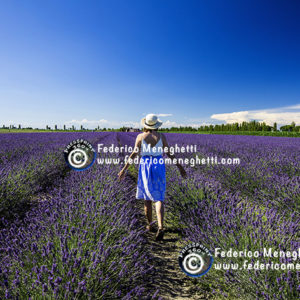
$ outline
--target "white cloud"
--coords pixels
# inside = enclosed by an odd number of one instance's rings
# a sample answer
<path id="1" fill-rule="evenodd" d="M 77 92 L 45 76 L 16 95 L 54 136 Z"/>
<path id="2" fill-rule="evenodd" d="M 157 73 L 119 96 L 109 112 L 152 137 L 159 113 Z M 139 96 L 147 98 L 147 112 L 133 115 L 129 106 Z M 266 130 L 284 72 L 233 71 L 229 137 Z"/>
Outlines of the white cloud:
<path id="1" fill-rule="evenodd" d="M 300 109 L 300 104 L 295 104 L 297 105 L 289 106 L 285 107 L 285 109 Z"/>
<path id="2" fill-rule="evenodd" d="M 104 119 L 96 120 L 88 120 L 84 118 L 85 119 L 80 120 L 76 120 L 74 119 L 70 121 L 65 122 L 66 124 L 71 125 L 99 125 L 109 123 L 108 121 Z"/>
<path id="3" fill-rule="evenodd" d="M 117 122 L 115 123 L 119 125 L 119 127 L 125 126 L 126 127 L 130 127 L 139 128 L 141 126 L 139 122 Z"/>
<path id="4" fill-rule="evenodd" d="M 159 117 L 168 117 L 173 115 L 171 114 L 165 114 L 161 113 L 156 115 Z"/>
<path id="5" fill-rule="evenodd" d="M 163 122 L 163 127 L 173 127 L 171 126 L 175 127 L 179 125 L 177 122 L 168 120 L 165 122 Z"/>
<path id="6" fill-rule="evenodd" d="M 167 120 L 165 123 L 164 121 L 162 127 L 168 128 L 173 127 L 178 127 L 182 126 L 183 127 L 190 126 L 196 128 L 198 128 L 200 126 L 211 125 L 207 123 L 197 123 L 199 122 L 195 123 L 194 122 L 190 123 L 184 122 L 186 123 L 181 123 L 174 121 Z"/>
<path id="7" fill-rule="evenodd" d="M 216 120 L 223 121 L 227 123 L 233 123 L 237 122 L 240 123 L 244 121 L 248 122 L 252 120 L 255 120 L 260 122 L 264 122 L 268 125 L 273 125 L 274 122 L 281 125 L 290 124 L 293 120 L 296 124 L 296 125 L 300 124 L 300 104 L 279 108 L 266 109 L 262 110 L 242 111 L 234 112 L 230 113 L 216 114 L 211 115 L 211 118 Z"/>
<path id="8" fill-rule="evenodd" d="M 76 120 L 74 119 L 70 121 L 66 121 L 64 124 L 71 126 L 71 125 L 78 126 L 83 126 L 86 128 L 94 128 L 98 126 L 102 128 L 104 127 L 109 128 L 119 128 L 123 126 L 130 127 L 138 127 L 140 126 L 138 122 L 124 121 L 109 121 L 105 119 L 95 120 L 88 120 L 85 118 L 81 120 Z"/>

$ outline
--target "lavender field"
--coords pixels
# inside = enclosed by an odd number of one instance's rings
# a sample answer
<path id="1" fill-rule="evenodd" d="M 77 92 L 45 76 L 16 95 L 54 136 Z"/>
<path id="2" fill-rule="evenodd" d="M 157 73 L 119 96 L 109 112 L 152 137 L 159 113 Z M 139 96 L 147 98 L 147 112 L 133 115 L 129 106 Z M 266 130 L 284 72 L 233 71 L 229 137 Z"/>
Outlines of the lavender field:
<path id="1" fill-rule="evenodd" d="M 147 285 L 148 279 L 165 266 L 155 266 L 152 253 L 147 246 L 144 226 L 139 217 L 141 213 L 135 198 L 135 182 L 137 175 L 137 166 L 131 166 L 124 181 L 119 182 L 117 176 L 122 166 L 111 164 L 100 165 L 96 163 L 90 168 L 81 172 L 71 170 L 64 161 L 63 150 L 70 141 L 83 137 L 97 147 L 97 143 L 133 146 L 137 133 L 101 132 L 93 133 L 22 133 L 0 135 L 0 298 L 9 299 L 165 299 L 159 288 Z M 189 177 L 182 179 L 175 165 L 167 165 L 166 228 L 179 232 L 183 245 L 191 242 L 200 242 L 214 252 L 215 248 L 253 251 L 265 248 L 287 251 L 300 249 L 299 225 L 300 221 L 300 138 L 226 135 L 201 135 L 170 133 L 165 135 L 170 145 L 184 145 L 197 144 L 198 157 L 240 158 L 240 165 L 184 165 Z M 300 270 L 225 270 L 212 267 L 207 274 L 190 282 L 199 293 L 191 295 L 191 299 L 298 299 L 300 290 Z M 300 263 L 299 259 L 258 257 L 261 263 Z M 244 258 L 228 258 L 214 257 L 214 263 L 243 263 Z M 195 157 L 195 153 L 179 153 L 177 157 Z M 124 158 L 124 154 L 106 154 L 106 157 Z M 254 262 L 258 258 L 247 258 Z M 98 157 L 105 156 L 99 152 Z"/>

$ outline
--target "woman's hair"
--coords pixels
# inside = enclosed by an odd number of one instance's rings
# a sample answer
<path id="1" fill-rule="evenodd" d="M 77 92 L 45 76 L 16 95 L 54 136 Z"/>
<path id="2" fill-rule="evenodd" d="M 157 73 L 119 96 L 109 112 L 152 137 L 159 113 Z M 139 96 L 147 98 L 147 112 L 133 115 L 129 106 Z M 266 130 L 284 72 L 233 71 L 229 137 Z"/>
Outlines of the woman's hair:
<path id="1" fill-rule="evenodd" d="M 144 127 L 143 130 L 145 132 L 147 132 L 158 131 L 158 127 L 157 129 L 149 129 Z"/>

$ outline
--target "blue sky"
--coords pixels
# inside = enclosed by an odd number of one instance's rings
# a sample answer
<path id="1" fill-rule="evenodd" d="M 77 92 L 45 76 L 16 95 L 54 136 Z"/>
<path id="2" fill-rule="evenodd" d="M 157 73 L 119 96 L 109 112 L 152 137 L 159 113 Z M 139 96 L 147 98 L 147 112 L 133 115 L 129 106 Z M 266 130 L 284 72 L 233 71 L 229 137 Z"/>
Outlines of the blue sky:
<path id="1" fill-rule="evenodd" d="M 53 1 L 29 1 L 1 1 L 0 6 L 0 123 L 39 127 L 57 124 L 60 128 L 63 124 L 90 127 L 119 127 L 123 125 L 139 126 L 139 120 L 148 113 L 157 113 L 166 126 L 216 124 L 254 119 L 272 124 L 275 120 L 280 124 L 295 122 L 300 125 L 300 1 L 223 1 L 219 0 L 201 1 Z"/>

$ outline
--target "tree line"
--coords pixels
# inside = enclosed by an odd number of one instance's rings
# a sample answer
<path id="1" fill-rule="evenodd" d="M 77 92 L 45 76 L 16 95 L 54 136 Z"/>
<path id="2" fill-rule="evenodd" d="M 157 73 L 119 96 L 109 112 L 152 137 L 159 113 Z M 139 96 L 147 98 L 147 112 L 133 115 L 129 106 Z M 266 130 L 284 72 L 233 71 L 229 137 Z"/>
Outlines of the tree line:
<path id="1" fill-rule="evenodd" d="M 237 123 L 239 122 L 228 124 L 221 124 L 200 126 L 197 128 L 189 126 L 184 126 L 167 128 L 163 128 L 160 130 L 167 131 L 197 131 L 202 132 L 213 131 L 217 132 L 234 131 L 263 131 L 276 132 L 280 131 L 285 132 L 300 132 L 300 126 L 296 126 L 295 122 L 293 122 L 289 125 L 284 125 L 279 128 L 279 130 L 276 121 L 272 126 L 268 125 L 264 122 L 260 122 L 253 120 L 254 121 L 247 122 Z"/>
<path id="2" fill-rule="evenodd" d="M 260 122 L 253 120 L 254 121 L 247 122 L 226 124 L 206 125 L 199 126 L 198 128 L 190 126 L 185 126 L 166 128 L 161 128 L 158 130 L 167 131 L 184 131 L 207 132 L 227 132 L 248 131 L 255 132 L 261 131 L 268 132 L 300 132 L 300 126 L 296 126 L 295 122 L 293 122 L 289 125 L 284 125 L 278 128 L 276 121 L 272 126 L 268 125 L 264 122 Z M 78 129 L 73 125 L 67 129 L 66 125 L 63 125 L 63 129 L 58 129 L 58 126 L 56 125 L 52 128 L 46 124 L 46 130 L 55 130 L 59 131 L 63 130 L 65 131 L 69 130 L 74 131 L 80 130 L 81 131 L 93 131 L 93 129 L 85 129 L 82 124 L 80 127 L 80 129 Z M 134 128 L 129 128 L 124 126 L 118 129 L 108 128 L 100 128 L 99 126 L 94 129 L 96 131 L 130 131 Z M 1 129 L 34 129 L 31 127 L 23 127 L 20 125 L 17 127 L 13 125 L 7 126 L 3 125 Z M 37 128 L 33 128 L 36 130 L 42 130 Z"/>

